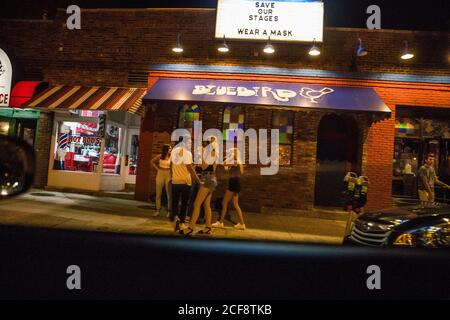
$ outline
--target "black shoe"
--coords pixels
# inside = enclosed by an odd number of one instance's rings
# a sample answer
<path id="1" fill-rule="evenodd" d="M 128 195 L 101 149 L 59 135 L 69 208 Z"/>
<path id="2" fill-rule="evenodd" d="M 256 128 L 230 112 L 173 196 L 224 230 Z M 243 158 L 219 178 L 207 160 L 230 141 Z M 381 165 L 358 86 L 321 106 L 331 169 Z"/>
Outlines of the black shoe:
<path id="1" fill-rule="evenodd" d="M 179 234 L 183 235 L 188 236 L 192 235 L 194 231 L 192 228 L 188 227 L 182 230 L 179 230 Z"/>
<path id="2" fill-rule="evenodd" d="M 199 231 L 198 234 L 206 235 L 210 235 L 212 232 L 212 228 L 208 227 L 205 227 L 205 228 Z"/>
<path id="3" fill-rule="evenodd" d="M 169 216 L 169 221 L 172 222 L 175 220 L 175 216 L 171 214 Z"/>

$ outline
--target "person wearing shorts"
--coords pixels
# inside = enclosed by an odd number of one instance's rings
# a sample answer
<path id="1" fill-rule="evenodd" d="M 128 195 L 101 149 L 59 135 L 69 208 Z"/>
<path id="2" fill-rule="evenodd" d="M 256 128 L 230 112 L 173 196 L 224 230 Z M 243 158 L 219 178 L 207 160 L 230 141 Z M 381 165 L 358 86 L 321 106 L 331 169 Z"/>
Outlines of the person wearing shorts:
<path id="1" fill-rule="evenodd" d="M 211 205 L 210 203 L 212 195 L 215 190 L 217 186 L 217 181 L 215 173 L 216 169 L 216 161 L 214 160 L 216 157 L 216 152 L 214 148 L 210 152 L 209 156 L 213 158 L 212 164 L 207 164 L 204 158 L 202 162 L 202 166 L 201 183 L 195 200 L 191 219 L 188 227 L 179 232 L 184 235 L 189 235 L 193 234 L 198 219 L 199 217 L 202 204 L 205 212 L 205 228 L 197 232 L 200 234 L 211 234 L 212 229 L 211 222 L 212 213 L 211 210 Z"/>
<path id="2" fill-rule="evenodd" d="M 224 166 L 225 170 L 229 172 L 228 186 L 223 198 L 222 205 L 222 209 L 221 213 L 220 220 L 216 222 L 211 226 L 214 228 L 224 228 L 224 221 L 228 208 L 228 204 L 232 199 L 233 206 L 237 213 L 239 218 L 239 223 L 234 225 L 234 229 L 243 230 L 246 228 L 242 211 L 239 205 L 239 194 L 241 190 L 241 176 L 244 172 L 244 168 L 240 159 L 238 149 L 234 148 L 232 150 L 230 159 L 226 161 Z"/>

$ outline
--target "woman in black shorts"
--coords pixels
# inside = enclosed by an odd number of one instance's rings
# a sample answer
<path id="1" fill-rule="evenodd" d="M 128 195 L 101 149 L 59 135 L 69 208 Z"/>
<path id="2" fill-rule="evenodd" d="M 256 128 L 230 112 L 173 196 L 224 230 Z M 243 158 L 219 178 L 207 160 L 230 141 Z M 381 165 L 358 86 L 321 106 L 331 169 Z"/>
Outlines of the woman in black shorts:
<path id="1" fill-rule="evenodd" d="M 202 204 L 205 211 L 205 228 L 197 233 L 210 235 L 212 231 L 211 220 L 211 216 L 212 216 L 210 203 L 212 195 L 217 185 L 217 180 L 215 174 L 217 162 L 217 158 L 216 151 L 213 146 L 211 141 L 209 144 L 212 148 L 206 157 L 210 159 L 204 159 L 202 156 L 202 165 L 201 184 L 194 201 L 192 215 L 188 227 L 180 231 L 181 234 L 186 235 L 192 235 L 199 217 Z"/>
<path id="2" fill-rule="evenodd" d="M 243 214 L 241 209 L 239 205 L 239 195 L 241 188 L 241 175 L 245 172 L 239 155 L 239 151 L 236 147 L 231 150 L 231 155 L 228 159 L 224 164 L 224 168 L 228 171 L 230 176 L 228 182 L 228 186 L 223 198 L 222 206 L 222 210 L 220 220 L 211 225 L 212 227 L 219 228 L 224 228 L 224 220 L 228 207 L 229 202 L 232 200 L 233 202 L 233 206 L 237 213 L 239 218 L 239 222 L 233 227 L 240 230 L 245 230 L 245 224 Z"/>

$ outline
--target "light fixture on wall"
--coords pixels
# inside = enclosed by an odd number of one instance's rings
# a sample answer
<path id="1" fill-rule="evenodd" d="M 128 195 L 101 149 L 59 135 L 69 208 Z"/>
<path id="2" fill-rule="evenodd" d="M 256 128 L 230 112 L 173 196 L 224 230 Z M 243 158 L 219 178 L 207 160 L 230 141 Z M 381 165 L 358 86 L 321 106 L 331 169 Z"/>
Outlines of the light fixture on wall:
<path id="1" fill-rule="evenodd" d="M 223 38 L 223 43 L 219 46 L 217 50 L 220 52 L 225 53 L 229 52 L 229 48 L 226 42 L 225 35 L 224 33 Z"/>
<path id="2" fill-rule="evenodd" d="M 362 42 L 361 38 L 358 38 L 358 46 L 356 50 L 356 53 L 358 57 L 361 57 L 367 55 L 368 53 L 365 49 L 362 44 Z"/>
<path id="3" fill-rule="evenodd" d="M 181 53 L 183 52 L 183 48 L 182 48 L 180 40 L 181 36 L 181 35 L 179 32 L 177 36 L 177 41 L 176 46 L 172 48 L 172 51 L 176 53 Z"/>
<path id="4" fill-rule="evenodd" d="M 317 56 L 321 54 L 320 50 L 316 45 L 316 41 L 314 37 L 313 41 L 313 45 L 309 51 L 309 55 L 312 56 Z"/>
<path id="5" fill-rule="evenodd" d="M 414 54 L 409 51 L 408 47 L 408 43 L 405 39 L 404 44 L 404 46 L 402 56 L 401 54 L 401 59 L 406 60 L 412 59 L 414 56 Z"/>
<path id="6" fill-rule="evenodd" d="M 268 39 L 268 40 L 263 50 L 264 53 L 268 54 L 272 54 L 276 51 L 275 50 L 271 43 L 270 42 L 270 35 Z"/>

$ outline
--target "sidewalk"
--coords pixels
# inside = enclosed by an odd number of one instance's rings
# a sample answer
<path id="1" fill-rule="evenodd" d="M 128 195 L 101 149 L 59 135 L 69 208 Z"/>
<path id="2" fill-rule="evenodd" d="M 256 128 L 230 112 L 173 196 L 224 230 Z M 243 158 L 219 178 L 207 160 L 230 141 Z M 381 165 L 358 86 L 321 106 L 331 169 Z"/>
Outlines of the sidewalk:
<path id="1" fill-rule="evenodd" d="M 0 224 L 8 224 L 51 227 L 52 228 L 94 230 L 100 231 L 166 235 L 178 235 L 173 232 L 173 225 L 163 214 L 158 217 L 153 217 L 153 205 L 145 202 L 109 197 L 40 190 L 31 190 L 30 192 L 14 199 L 5 200 L 0 202 Z M 226 222 L 226 229 L 214 229 L 212 237 L 261 240 L 292 241 L 318 243 L 340 244 L 345 228 L 345 221 L 334 219 L 332 215 L 324 219 L 317 216 L 327 216 L 326 212 L 322 214 L 314 213 L 309 216 L 295 216 L 274 212 L 272 213 L 245 213 L 247 230 L 243 231 L 233 229 L 231 222 Z M 217 217 L 217 213 L 213 213 L 213 218 Z"/>

